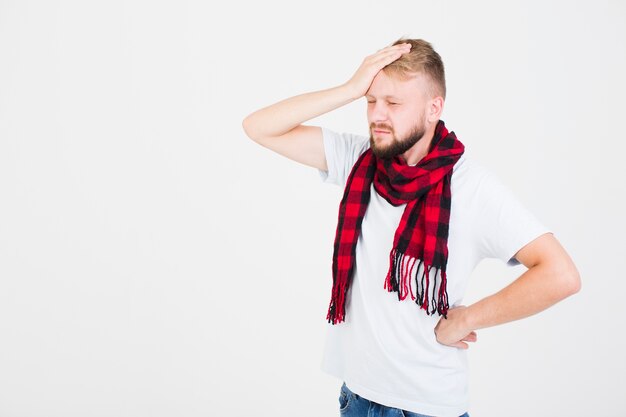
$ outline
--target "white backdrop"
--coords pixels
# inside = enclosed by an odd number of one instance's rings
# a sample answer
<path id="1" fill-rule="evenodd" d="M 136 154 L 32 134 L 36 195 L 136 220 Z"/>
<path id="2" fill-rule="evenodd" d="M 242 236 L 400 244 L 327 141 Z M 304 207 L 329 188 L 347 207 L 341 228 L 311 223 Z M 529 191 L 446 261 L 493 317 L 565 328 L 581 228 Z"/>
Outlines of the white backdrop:
<path id="1" fill-rule="evenodd" d="M 581 292 L 542 313 L 523 320 L 478 331 L 478 342 L 470 345 L 472 417 L 573 416 L 625 417 L 625 268 L 624 122 L 626 87 L 626 7 L 623 1 L 320 1 L 207 2 L 199 1 L 0 1 L 0 417 L 42 416 L 337 416 L 340 381 L 319 370 L 330 298 L 332 249 L 341 189 L 322 183 L 316 170 L 289 160 L 248 140 L 240 124 L 255 109 L 294 95 L 339 85 L 349 79 L 364 57 L 404 36 L 427 39 L 436 47 L 446 65 L 448 93 L 443 119 L 465 145 L 468 153 L 493 170 L 543 223 L 550 227 L 577 264 L 583 281 Z M 485 260 L 474 272 L 465 305 L 497 291 L 523 272 L 523 266 L 509 267 L 496 260 Z M 308 122 L 341 131 L 367 134 L 364 99 Z"/>

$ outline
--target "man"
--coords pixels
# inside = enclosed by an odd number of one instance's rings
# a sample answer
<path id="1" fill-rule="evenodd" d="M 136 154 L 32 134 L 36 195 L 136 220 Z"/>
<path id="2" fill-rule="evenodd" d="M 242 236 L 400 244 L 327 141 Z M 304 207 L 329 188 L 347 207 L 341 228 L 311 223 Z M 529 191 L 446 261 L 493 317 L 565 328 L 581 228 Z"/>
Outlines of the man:
<path id="1" fill-rule="evenodd" d="M 446 93 L 444 70 L 440 55 L 424 40 L 401 39 L 367 57 L 349 81 L 334 88 L 298 95 L 254 112 L 242 122 L 246 134 L 259 144 L 298 162 L 317 168 L 323 180 L 344 187 L 335 239 L 333 259 L 333 285 L 328 314 L 328 335 L 322 369 L 344 381 L 339 398 L 341 415 L 364 417 L 370 415 L 468 417 L 468 382 L 466 352 L 469 343 L 477 340 L 476 330 L 530 316 L 579 291 L 581 279 L 573 262 L 550 230 L 540 223 L 490 171 L 464 155 L 465 145 L 440 120 Z M 472 270 L 483 258 L 497 258 L 511 265 L 522 264 L 529 268 L 507 287 L 467 307 L 460 305 Z M 322 127 L 302 125 L 308 120 L 365 96 L 367 100 L 367 115 L 370 137 L 337 133 Z"/>

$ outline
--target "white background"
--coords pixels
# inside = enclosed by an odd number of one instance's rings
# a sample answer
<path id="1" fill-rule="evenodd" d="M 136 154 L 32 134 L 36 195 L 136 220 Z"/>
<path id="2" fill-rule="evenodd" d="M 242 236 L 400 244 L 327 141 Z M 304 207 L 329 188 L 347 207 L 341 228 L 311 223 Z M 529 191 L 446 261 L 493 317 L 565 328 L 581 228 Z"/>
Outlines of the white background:
<path id="1" fill-rule="evenodd" d="M 247 114 L 284 98 L 341 84 L 351 77 L 363 58 L 403 36 L 426 39 L 434 44 L 446 66 L 448 93 L 443 119 L 465 145 L 468 153 L 493 170 L 555 235 L 573 258 L 582 276 L 582 292 L 528 319 L 477 331 L 480 339 L 470 347 L 472 416 L 625 416 L 625 269 L 624 126 L 626 87 L 626 7 L 623 1 L 336 1 L 306 2 L 272 0 L 255 2 L 149 1 L 0 1 L 0 417 L 35 416 L 337 416 L 340 381 L 319 370 L 330 302 L 332 247 L 342 189 L 322 183 L 316 170 L 289 160 L 247 139 L 240 124 Z M 487 259 L 474 270 L 466 305 L 498 290 L 525 270 Z M 340 131 L 367 134 L 364 98 L 310 122 Z"/>

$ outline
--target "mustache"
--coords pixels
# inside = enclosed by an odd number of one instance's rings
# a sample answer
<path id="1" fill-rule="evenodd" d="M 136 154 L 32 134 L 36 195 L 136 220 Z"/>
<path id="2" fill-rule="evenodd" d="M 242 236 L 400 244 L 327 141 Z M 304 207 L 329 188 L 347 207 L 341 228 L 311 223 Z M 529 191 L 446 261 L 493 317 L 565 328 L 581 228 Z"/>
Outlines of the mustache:
<path id="1" fill-rule="evenodd" d="M 373 129 L 380 130 L 385 130 L 393 133 L 393 128 L 390 126 L 386 124 L 381 124 L 371 123 L 370 126 L 370 131 L 375 130 Z"/>

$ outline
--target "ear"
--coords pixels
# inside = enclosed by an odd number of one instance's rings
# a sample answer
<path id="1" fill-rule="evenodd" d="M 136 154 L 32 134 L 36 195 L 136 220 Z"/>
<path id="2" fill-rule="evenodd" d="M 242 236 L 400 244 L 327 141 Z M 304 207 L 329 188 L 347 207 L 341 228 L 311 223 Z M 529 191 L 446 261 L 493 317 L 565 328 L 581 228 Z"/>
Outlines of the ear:
<path id="1" fill-rule="evenodd" d="M 429 100 L 427 111 L 427 117 L 429 122 L 433 123 L 439 120 L 441 115 L 443 111 L 444 104 L 444 100 L 441 96 L 437 96 Z"/>

